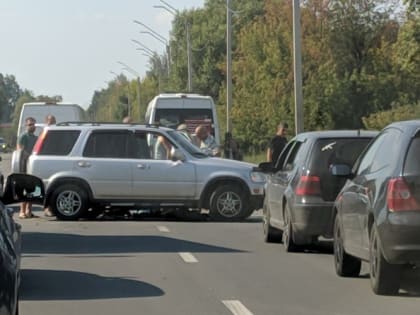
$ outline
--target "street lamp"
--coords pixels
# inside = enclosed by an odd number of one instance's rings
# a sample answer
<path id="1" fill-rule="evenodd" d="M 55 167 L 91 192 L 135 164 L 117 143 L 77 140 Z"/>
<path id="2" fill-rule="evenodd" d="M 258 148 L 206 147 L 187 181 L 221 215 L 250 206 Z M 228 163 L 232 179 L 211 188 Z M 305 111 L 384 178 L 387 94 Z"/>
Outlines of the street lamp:
<path id="1" fill-rule="evenodd" d="M 187 55 L 188 80 L 188 91 L 191 92 L 193 87 L 192 86 L 192 65 L 191 46 L 189 24 L 187 20 L 185 22 L 186 33 Z M 170 13 L 174 16 L 179 15 L 179 11 L 164 0 L 159 1 L 165 5 L 156 5 L 152 7 L 163 9 Z"/>
<path id="2" fill-rule="evenodd" d="M 140 77 L 139 73 L 126 64 L 120 61 L 118 61 L 116 62 L 123 66 L 123 70 L 125 70 L 127 71 L 136 77 L 138 91 L 137 96 L 138 100 L 139 112 L 139 122 L 141 122 L 142 121 L 141 112 L 140 96 L 141 88 L 140 81 Z M 128 114 L 130 114 L 130 108 L 128 111 Z"/>
<path id="3" fill-rule="evenodd" d="M 170 58 L 171 60 L 170 53 L 170 47 L 166 38 L 155 31 L 145 24 L 139 21 L 135 20 L 133 22 L 138 24 L 142 26 L 148 30 L 149 31 L 142 31 L 139 33 L 143 33 L 151 35 L 153 37 L 165 45 L 166 52 L 167 58 L 167 65 L 168 77 L 170 74 Z"/>
<path id="4" fill-rule="evenodd" d="M 230 111 L 232 100 L 232 67 L 231 44 L 232 40 L 231 21 L 231 17 L 230 0 L 227 0 L 227 5 L 226 3 L 227 8 L 226 12 L 227 16 L 227 40 L 226 44 L 227 48 L 227 64 L 226 68 L 227 72 L 227 92 L 226 123 L 226 131 L 231 133 L 231 126 Z"/>
<path id="5" fill-rule="evenodd" d="M 299 0 L 293 0 L 293 38 L 294 60 L 294 83 L 295 105 L 295 128 L 296 134 L 303 132 L 304 128 L 303 117 L 303 103 L 302 80 L 302 71 L 301 48 L 301 44 L 300 40 L 301 36 L 300 25 L 300 7 Z"/>

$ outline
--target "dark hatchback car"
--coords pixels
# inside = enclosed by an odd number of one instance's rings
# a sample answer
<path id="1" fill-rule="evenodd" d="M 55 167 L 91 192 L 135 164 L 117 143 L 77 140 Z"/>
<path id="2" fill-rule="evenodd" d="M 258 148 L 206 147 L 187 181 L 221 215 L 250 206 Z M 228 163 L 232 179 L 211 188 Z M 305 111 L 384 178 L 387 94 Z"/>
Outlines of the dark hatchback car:
<path id="1" fill-rule="evenodd" d="M 13 174 L 7 177 L 3 195 L 0 198 L 0 315 L 17 315 L 19 311 L 18 308 L 18 293 L 20 281 L 20 246 L 21 242 L 20 231 L 20 226 L 13 220 L 12 211 L 6 208 L 5 205 L 22 201 L 29 201 L 39 204 L 43 204 L 44 196 L 44 186 L 42 180 L 34 176 L 23 174 Z"/>
<path id="2" fill-rule="evenodd" d="M 370 266 L 370 277 L 373 290 L 376 294 L 394 294 L 398 292 L 400 285 L 400 275 L 404 265 L 420 263 L 420 120 L 415 120 L 394 123 L 386 127 L 369 146 L 351 170 L 348 166 L 338 165 L 333 166 L 333 174 L 344 176 L 349 179 L 339 194 L 335 203 L 336 216 L 334 230 L 334 260 L 337 274 L 341 276 L 358 276 L 361 266 L 361 260 L 368 261 Z"/>
<path id="3" fill-rule="evenodd" d="M 335 198 L 345 182 L 345 179 L 333 176 L 330 171 L 330 167 L 334 164 L 344 164 L 351 167 L 359 155 L 377 133 L 357 130 L 332 130 L 330 131 L 318 131 L 302 133 L 293 138 L 286 146 L 280 155 L 274 166 L 270 163 L 260 163 L 259 168 L 268 174 L 263 209 L 263 222 L 264 238 L 266 242 L 282 241 L 286 251 L 295 251 L 303 245 L 309 245 L 317 241 L 319 236 L 332 237 L 333 217 L 333 206 Z"/>

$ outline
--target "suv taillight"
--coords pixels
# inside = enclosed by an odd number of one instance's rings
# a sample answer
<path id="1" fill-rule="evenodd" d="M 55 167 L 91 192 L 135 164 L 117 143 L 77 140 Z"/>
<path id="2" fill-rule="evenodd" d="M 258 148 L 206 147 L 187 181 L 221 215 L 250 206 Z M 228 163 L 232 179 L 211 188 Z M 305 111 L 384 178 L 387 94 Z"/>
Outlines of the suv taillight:
<path id="1" fill-rule="evenodd" d="M 297 185 L 295 193 L 299 196 L 310 195 L 320 195 L 321 193 L 320 182 L 320 178 L 317 176 L 301 176 Z"/>
<path id="2" fill-rule="evenodd" d="M 39 136 L 36 143 L 35 144 L 32 151 L 32 154 L 36 155 L 37 154 L 41 151 L 43 145 L 47 132 L 45 129 Z"/>
<path id="3" fill-rule="evenodd" d="M 393 178 L 389 180 L 387 191 L 387 203 L 389 210 L 393 212 L 400 211 L 420 210 L 419 205 L 416 200 L 412 195 L 408 186 L 404 179 L 401 177 Z"/>

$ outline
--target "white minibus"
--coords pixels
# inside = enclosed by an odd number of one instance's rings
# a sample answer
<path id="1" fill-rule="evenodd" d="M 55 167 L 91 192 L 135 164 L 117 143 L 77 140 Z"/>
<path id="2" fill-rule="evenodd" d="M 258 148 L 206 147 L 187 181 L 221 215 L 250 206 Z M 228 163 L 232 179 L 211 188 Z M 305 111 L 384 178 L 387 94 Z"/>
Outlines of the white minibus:
<path id="1" fill-rule="evenodd" d="M 145 122 L 149 124 L 157 124 L 175 129 L 181 124 L 186 124 L 189 132 L 193 134 L 197 126 L 203 124 L 208 126 L 210 131 L 215 138 L 217 144 L 220 144 L 220 134 L 216 108 L 212 98 L 209 96 L 205 96 L 197 94 L 172 93 L 170 94 L 160 94 L 154 97 L 149 103 L 146 111 Z"/>
<path id="2" fill-rule="evenodd" d="M 28 103 L 24 103 L 22 107 L 20 116 L 18 129 L 17 134 L 17 140 L 25 131 L 25 122 L 26 118 L 31 117 L 35 118 L 36 122 L 36 129 L 35 134 L 39 135 L 45 125 L 45 121 L 46 117 L 50 114 L 55 116 L 57 123 L 68 121 L 85 121 L 85 111 L 79 105 L 70 103 L 61 103 L 32 102 Z"/>

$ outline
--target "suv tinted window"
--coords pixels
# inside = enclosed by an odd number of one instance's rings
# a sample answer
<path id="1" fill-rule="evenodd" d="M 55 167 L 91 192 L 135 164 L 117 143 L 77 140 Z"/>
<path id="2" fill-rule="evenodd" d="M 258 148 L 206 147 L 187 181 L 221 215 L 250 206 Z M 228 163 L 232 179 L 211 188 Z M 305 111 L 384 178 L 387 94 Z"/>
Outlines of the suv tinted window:
<path id="1" fill-rule="evenodd" d="M 125 130 L 121 130 L 111 131 L 106 130 L 104 131 L 95 131 L 90 135 L 85 147 L 83 154 L 83 156 L 89 157 L 110 158 L 128 158 L 129 156 L 128 151 L 129 153 L 131 133 Z"/>
<path id="2" fill-rule="evenodd" d="M 357 138 L 338 138 L 318 139 L 315 143 L 313 148 L 309 166 L 311 174 L 320 177 L 321 189 L 321 193 L 324 200 L 333 201 L 347 179 L 335 176 L 330 173 L 330 166 L 334 164 L 348 164 L 351 168 L 358 157 L 371 140 L 371 138 L 365 138 L 359 137 Z"/>
<path id="3" fill-rule="evenodd" d="M 49 130 L 46 134 L 40 152 L 37 154 L 42 155 L 68 155 L 72 149 L 80 133 L 80 130 Z"/>

